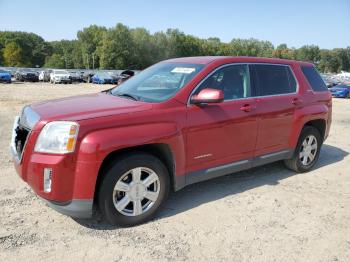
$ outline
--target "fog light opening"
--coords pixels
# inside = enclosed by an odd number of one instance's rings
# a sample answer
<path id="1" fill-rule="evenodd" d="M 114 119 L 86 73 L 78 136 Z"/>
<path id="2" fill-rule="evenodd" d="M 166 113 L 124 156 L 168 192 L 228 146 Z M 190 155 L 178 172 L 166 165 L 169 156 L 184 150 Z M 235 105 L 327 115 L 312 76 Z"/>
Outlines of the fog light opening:
<path id="1" fill-rule="evenodd" d="M 48 193 L 51 192 L 52 178 L 52 168 L 44 168 L 44 175 L 43 184 L 44 192 Z"/>

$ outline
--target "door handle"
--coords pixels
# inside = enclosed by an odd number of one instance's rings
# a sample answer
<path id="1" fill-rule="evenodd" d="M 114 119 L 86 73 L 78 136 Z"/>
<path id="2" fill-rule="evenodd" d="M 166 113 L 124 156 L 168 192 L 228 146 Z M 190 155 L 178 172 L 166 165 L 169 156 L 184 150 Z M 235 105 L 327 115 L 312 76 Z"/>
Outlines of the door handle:
<path id="1" fill-rule="evenodd" d="M 293 98 L 292 100 L 292 104 L 296 106 L 301 105 L 303 102 L 304 101 L 299 98 Z"/>
<path id="2" fill-rule="evenodd" d="M 240 110 L 246 112 L 250 112 L 256 108 L 256 107 L 249 104 L 244 104 L 241 108 L 240 106 Z"/>

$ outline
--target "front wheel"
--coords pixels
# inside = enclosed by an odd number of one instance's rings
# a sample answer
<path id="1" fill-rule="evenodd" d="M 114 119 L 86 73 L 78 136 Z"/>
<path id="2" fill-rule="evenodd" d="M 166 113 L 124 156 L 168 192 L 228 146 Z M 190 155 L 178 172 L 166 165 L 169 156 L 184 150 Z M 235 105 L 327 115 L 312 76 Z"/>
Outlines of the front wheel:
<path id="1" fill-rule="evenodd" d="M 124 156 L 109 167 L 104 174 L 104 178 L 99 189 L 98 199 L 99 207 L 104 217 L 109 223 L 113 225 L 130 226 L 146 222 L 151 219 L 165 201 L 168 195 L 170 187 L 170 181 L 167 169 L 161 161 L 153 155 L 142 153 L 137 153 L 130 156 Z"/>
<path id="2" fill-rule="evenodd" d="M 322 140 L 319 130 L 311 126 L 307 126 L 302 129 L 297 146 L 294 153 L 293 157 L 284 161 L 286 166 L 291 169 L 299 173 L 310 171 L 317 161 L 319 157 L 320 151 L 322 144 Z"/>

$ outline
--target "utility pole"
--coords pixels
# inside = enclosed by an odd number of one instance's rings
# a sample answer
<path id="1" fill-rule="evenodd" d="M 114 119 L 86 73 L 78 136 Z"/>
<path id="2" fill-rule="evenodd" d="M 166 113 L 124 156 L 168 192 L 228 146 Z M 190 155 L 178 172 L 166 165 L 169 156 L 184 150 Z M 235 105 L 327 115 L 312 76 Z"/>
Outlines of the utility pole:
<path id="1" fill-rule="evenodd" d="M 93 67 L 93 71 L 95 68 L 95 58 L 94 60 L 95 53 L 92 53 Z"/>

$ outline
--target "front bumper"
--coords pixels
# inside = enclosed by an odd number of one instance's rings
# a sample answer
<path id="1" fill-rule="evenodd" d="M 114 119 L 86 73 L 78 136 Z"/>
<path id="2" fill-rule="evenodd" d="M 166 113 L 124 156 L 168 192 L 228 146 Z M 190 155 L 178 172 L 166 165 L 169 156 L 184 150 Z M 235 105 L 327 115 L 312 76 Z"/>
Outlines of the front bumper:
<path id="1" fill-rule="evenodd" d="M 92 217 L 93 205 L 93 201 L 91 200 L 78 200 L 76 199 L 71 201 L 67 203 L 63 203 L 51 201 L 44 199 L 42 200 L 47 203 L 49 207 L 50 207 L 60 213 L 71 217 L 78 218 L 86 219 Z"/>
<path id="2" fill-rule="evenodd" d="M 11 82 L 11 78 L 1 77 L 0 78 L 0 82 L 10 83 Z"/>
<path id="3" fill-rule="evenodd" d="M 42 154 L 34 152 L 35 138 L 39 135 L 35 131 L 30 133 L 21 157 L 17 154 L 15 143 L 16 131 L 19 121 L 19 117 L 16 117 L 13 127 L 13 131 L 11 143 L 11 150 L 14 166 L 20 178 L 28 184 L 39 197 L 43 199 L 52 208 L 61 213 L 72 217 L 81 218 L 88 218 L 92 216 L 94 194 L 96 178 L 100 163 L 92 161 L 78 161 L 75 154 L 59 155 Z M 48 192 L 44 190 L 44 173 L 47 168 L 51 169 L 52 173 L 51 178 L 51 191 Z"/>
<path id="4" fill-rule="evenodd" d="M 57 83 L 70 83 L 73 82 L 69 79 L 55 79 L 54 82 Z"/>
<path id="5" fill-rule="evenodd" d="M 37 77 L 28 76 L 24 76 L 21 78 L 25 81 L 28 81 L 35 82 L 39 81 L 39 78 Z"/>

